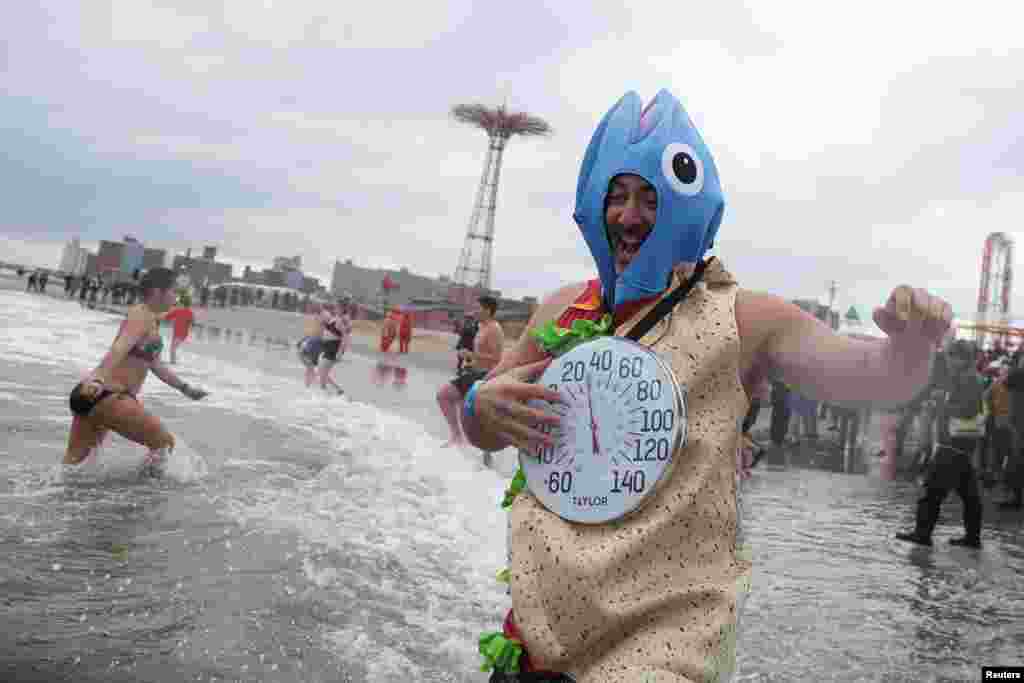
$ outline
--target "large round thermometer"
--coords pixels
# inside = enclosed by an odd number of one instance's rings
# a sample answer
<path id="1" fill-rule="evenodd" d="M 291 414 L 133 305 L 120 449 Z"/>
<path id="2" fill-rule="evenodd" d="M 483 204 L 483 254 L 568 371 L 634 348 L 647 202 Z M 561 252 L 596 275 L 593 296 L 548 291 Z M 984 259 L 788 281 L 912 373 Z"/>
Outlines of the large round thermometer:
<path id="1" fill-rule="evenodd" d="M 686 442 L 686 398 L 671 368 L 655 354 L 640 344 L 618 337 L 603 337 L 581 344 L 553 361 L 538 381 L 561 395 L 566 405 L 531 400 L 530 406 L 553 410 L 562 416 L 561 427 L 540 427 L 554 436 L 553 446 L 542 445 L 531 451 L 520 450 L 519 458 L 530 490 L 544 506 L 568 521 L 584 523 L 604 523 L 621 517 L 640 507 L 670 474 L 676 450 Z"/>

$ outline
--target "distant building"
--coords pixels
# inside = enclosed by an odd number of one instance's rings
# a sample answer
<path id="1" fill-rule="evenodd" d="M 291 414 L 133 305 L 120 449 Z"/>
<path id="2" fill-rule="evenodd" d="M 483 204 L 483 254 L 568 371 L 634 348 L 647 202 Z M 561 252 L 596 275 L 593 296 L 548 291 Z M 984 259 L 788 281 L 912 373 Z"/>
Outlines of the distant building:
<path id="1" fill-rule="evenodd" d="M 167 263 L 167 253 L 165 249 L 146 248 L 144 251 L 142 268 L 147 271 L 154 268 L 159 268 L 166 267 Z"/>
<path id="2" fill-rule="evenodd" d="M 63 250 L 59 268 L 60 271 L 64 273 L 79 276 L 84 275 L 86 271 L 88 252 L 80 246 L 80 240 L 76 237 L 66 244 Z"/>
<path id="3" fill-rule="evenodd" d="M 302 267 L 301 262 L 302 264 L 301 256 L 297 255 L 293 257 L 275 257 L 273 260 L 273 266 L 274 270 L 287 271 L 301 271 Z"/>
<path id="4" fill-rule="evenodd" d="M 120 273 L 130 279 L 136 271 L 141 271 L 143 267 L 144 251 L 144 246 L 131 236 L 126 236 L 122 245 Z"/>
<path id="5" fill-rule="evenodd" d="M 308 276 L 304 276 L 301 289 L 304 293 L 313 294 L 318 292 L 322 288 L 318 278 Z"/>
<path id="6" fill-rule="evenodd" d="M 217 262 L 211 259 L 201 258 L 193 258 L 187 254 L 175 256 L 171 267 L 177 272 L 183 272 L 187 274 L 193 287 L 198 289 L 204 286 L 214 286 L 229 282 L 232 278 L 232 264 Z M 209 253 L 209 247 L 203 253 Z"/>
<path id="7" fill-rule="evenodd" d="M 304 281 L 304 277 L 301 271 L 293 270 L 284 271 L 285 287 L 301 291 Z"/>
<path id="8" fill-rule="evenodd" d="M 409 304 L 413 299 L 447 300 L 450 281 L 447 276 L 431 278 L 411 273 L 406 267 L 397 271 L 385 269 L 371 269 L 355 266 L 350 259 L 344 262 L 336 261 L 333 271 L 330 291 L 334 295 L 349 294 L 359 301 L 377 304 L 386 300 L 388 304 L 395 305 Z M 385 298 L 385 278 L 391 286 Z"/>
<path id="9" fill-rule="evenodd" d="M 478 298 L 486 292 L 481 289 L 455 286 L 447 275 L 431 278 L 412 273 L 406 267 L 399 270 L 360 268 L 349 259 L 344 262 L 336 261 L 332 274 L 331 293 L 335 296 L 347 294 L 366 307 L 381 310 L 395 306 L 413 314 L 414 325 L 451 331 L 453 322 L 460 320 L 465 313 L 476 308 Z M 499 300 L 497 317 L 507 332 L 522 327 L 535 310 L 537 302 L 535 297 L 514 300 L 501 297 L 500 292 L 491 290 L 490 294 Z"/>
<path id="10" fill-rule="evenodd" d="M 285 273 L 282 271 L 270 269 L 263 269 L 263 275 L 264 285 L 274 287 L 286 287 L 285 277 Z"/>
<path id="11" fill-rule="evenodd" d="M 101 240 L 95 261 L 95 271 L 89 275 L 100 275 L 107 283 L 125 282 L 131 280 L 136 271 L 143 271 L 157 267 L 165 267 L 167 259 L 166 249 L 148 249 L 134 237 L 126 236 L 122 242 L 106 240 Z"/>
<path id="12" fill-rule="evenodd" d="M 117 281 L 121 279 L 121 267 L 123 256 L 124 247 L 123 243 L 104 240 L 100 241 L 96 259 L 96 266 L 97 274 L 109 281 Z"/>
<path id="13" fill-rule="evenodd" d="M 264 275 L 262 271 L 254 271 L 249 266 L 245 266 L 242 278 L 243 283 L 255 285 L 262 285 L 266 284 Z"/>

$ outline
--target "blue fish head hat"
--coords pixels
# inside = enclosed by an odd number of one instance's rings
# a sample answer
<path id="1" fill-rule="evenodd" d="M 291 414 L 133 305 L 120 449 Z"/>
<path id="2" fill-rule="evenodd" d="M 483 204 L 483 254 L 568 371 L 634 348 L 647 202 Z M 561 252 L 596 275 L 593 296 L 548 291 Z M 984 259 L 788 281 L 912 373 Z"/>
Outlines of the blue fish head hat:
<path id="1" fill-rule="evenodd" d="M 674 267 L 683 262 L 697 263 L 711 247 L 722 219 L 724 199 L 716 166 L 701 136 L 679 101 L 666 90 L 661 90 L 644 110 L 638 93 L 630 92 L 623 96 L 602 119 L 589 144 L 583 160 L 578 181 L 574 217 L 595 260 L 601 280 L 603 297 L 609 305 L 616 306 L 662 293 L 668 285 Z M 605 220 L 606 199 L 612 179 L 621 174 L 639 175 L 657 191 L 657 206 L 655 224 L 630 264 L 620 276 L 614 270 L 614 255 Z"/>

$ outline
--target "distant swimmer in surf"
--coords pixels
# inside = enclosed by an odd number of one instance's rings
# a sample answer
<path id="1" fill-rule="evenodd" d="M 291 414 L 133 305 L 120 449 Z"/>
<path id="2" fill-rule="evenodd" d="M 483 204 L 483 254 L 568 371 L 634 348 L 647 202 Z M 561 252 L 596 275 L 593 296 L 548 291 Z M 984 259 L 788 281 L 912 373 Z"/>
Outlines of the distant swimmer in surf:
<path id="1" fill-rule="evenodd" d="M 181 296 L 180 305 L 172 309 L 164 316 L 164 320 L 173 323 L 173 333 L 170 351 L 170 364 L 177 364 L 177 348 L 186 341 L 194 324 L 195 316 L 191 308 L 191 297 L 186 294 Z"/>
<path id="2" fill-rule="evenodd" d="M 321 307 L 319 303 L 309 303 L 303 321 L 303 336 L 298 345 L 298 352 L 300 360 L 306 368 L 304 378 L 306 387 L 310 387 L 316 377 L 316 372 L 322 350 L 322 336 L 323 324 L 320 319 Z"/>
<path id="3" fill-rule="evenodd" d="M 150 370 L 162 381 L 192 400 L 199 400 L 208 395 L 206 391 L 183 382 L 160 358 L 163 342 L 160 333 L 160 318 L 175 302 L 173 270 L 157 267 L 144 275 L 139 286 L 142 302 L 129 310 L 110 349 L 96 369 L 72 390 L 69 403 L 73 418 L 64 464 L 79 464 L 100 444 L 110 430 L 150 449 L 144 461 L 144 473 L 159 475 L 162 465 L 175 444 L 175 439 L 158 418 L 148 412 L 136 397 Z"/>
<path id="4" fill-rule="evenodd" d="M 349 301 L 343 298 L 338 300 L 337 305 L 327 304 L 319 319 L 323 325 L 322 338 L 322 355 L 319 368 L 320 386 L 326 391 L 330 384 L 339 395 L 345 394 L 343 390 L 331 376 L 331 372 L 339 360 L 339 353 L 342 349 L 351 331 L 351 322 L 348 316 L 348 309 Z"/>

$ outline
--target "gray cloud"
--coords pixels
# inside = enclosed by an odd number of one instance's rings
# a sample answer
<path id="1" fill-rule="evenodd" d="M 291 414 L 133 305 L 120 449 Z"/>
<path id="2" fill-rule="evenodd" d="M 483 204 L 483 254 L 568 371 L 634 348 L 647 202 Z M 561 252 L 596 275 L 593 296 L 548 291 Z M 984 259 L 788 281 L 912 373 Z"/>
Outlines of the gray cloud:
<path id="1" fill-rule="evenodd" d="M 115 0 L 105 3 L 17 3 L 5 12 L 0 177 L 8 188 L 0 231 L 34 248 L 78 234 L 88 241 L 130 234 L 172 250 L 213 240 L 238 261 L 268 262 L 274 255 L 300 253 L 313 271 L 327 276 L 336 257 L 380 267 L 406 266 L 427 274 L 451 273 L 456 265 L 485 153 L 485 136 L 448 119 L 448 108 L 458 101 L 508 102 L 548 118 L 557 133 L 547 140 L 512 140 L 506 153 L 495 245 L 497 286 L 512 295 L 541 295 L 566 279 L 590 276 L 589 257 L 570 218 L 580 157 L 598 118 L 627 88 L 648 97 L 667 86 L 684 100 L 716 155 L 728 193 L 727 217 L 717 251 L 745 285 L 791 297 L 823 295 L 828 280 L 840 281 L 841 296 L 868 311 L 902 281 L 935 288 L 964 312 L 974 305 L 983 237 L 990 231 L 1013 231 L 1024 204 L 1020 188 L 1024 119 L 1019 100 L 1024 60 L 1014 29 L 1020 19 L 999 3 L 969 14 L 933 6 L 923 18 L 916 10 L 877 2 L 847 8 L 728 2 L 702 7 L 699 20 L 684 7 L 641 10 L 629 5 L 528 2 L 509 8 L 461 0 L 402 8 L 380 4 L 345 6 L 318 0 L 286 5 L 187 1 L 157 6 L 140 0 Z"/>

